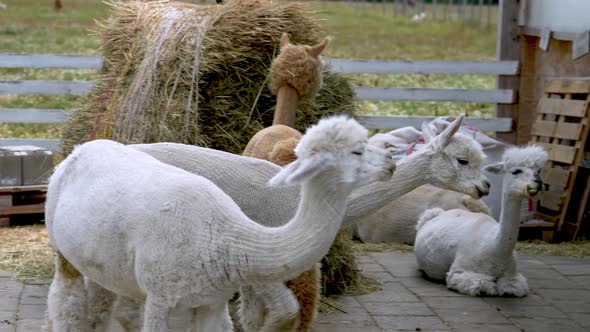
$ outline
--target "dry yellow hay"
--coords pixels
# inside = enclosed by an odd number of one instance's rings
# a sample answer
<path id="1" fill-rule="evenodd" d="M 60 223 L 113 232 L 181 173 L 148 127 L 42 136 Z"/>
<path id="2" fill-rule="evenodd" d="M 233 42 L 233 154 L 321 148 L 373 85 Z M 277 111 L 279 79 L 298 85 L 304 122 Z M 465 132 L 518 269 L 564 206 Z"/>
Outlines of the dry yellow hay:
<path id="1" fill-rule="evenodd" d="M 54 270 L 53 251 L 49 243 L 49 240 L 44 225 L 36 225 L 32 226 L 10 227 L 0 228 L 0 270 L 14 271 L 17 279 L 24 282 L 41 279 L 48 279 L 52 278 Z"/>

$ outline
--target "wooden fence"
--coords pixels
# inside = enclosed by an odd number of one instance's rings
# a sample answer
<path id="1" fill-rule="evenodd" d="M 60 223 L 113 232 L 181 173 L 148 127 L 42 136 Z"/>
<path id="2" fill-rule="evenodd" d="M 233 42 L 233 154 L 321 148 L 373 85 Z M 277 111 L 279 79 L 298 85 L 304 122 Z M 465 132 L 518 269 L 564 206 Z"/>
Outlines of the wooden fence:
<path id="1" fill-rule="evenodd" d="M 519 63 L 515 61 L 395 61 L 325 59 L 336 71 L 343 73 L 410 74 L 466 74 L 511 76 L 519 74 Z M 516 102 L 515 91 L 508 89 L 480 90 L 470 89 L 390 88 L 356 87 L 356 100 L 403 101 L 438 101 L 492 103 L 497 104 L 512 104 Z M 37 54 L 24 55 L 20 54 L 0 54 L 0 68 L 48 68 L 71 69 L 98 69 L 101 65 L 101 58 L 96 56 L 80 56 Z M 37 95 L 83 95 L 94 83 L 90 81 L 67 81 L 21 80 L 19 81 L 0 81 L 0 95 L 28 94 Z M 71 111 L 62 109 L 0 109 L 0 123 L 63 123 L 70 115 Z M 362 120 L 369 129 L 392 129 L 408 126 L 419 127 L 423 121 L 427 121 L 435 117 L 415 116 L 363 116 Z M 477 118 L 467 117 L 466 123 L 480 130 L 499 132 L 511 132 L 513 127 L 512 118 Z M 28 139 L 0 138 L 0 146 L 30 144 L 47 148 L 57 152 L 60 141 L 53 139 Z"/>
<path id="2" fill-rule="evenodd" d="M 496 24 L 498 15 L 498 1 L 490 0 L 339 0 L 319 0 L 323 9 L 328 9 L 332 5 L 345 5 L 353 9 L 355 13 L 362 15 L 369 12 L 380 13 L 384 15 L 401 16 L 406 16 L 416 21 L 427 20 L 468 22 L 479 23 L 480 27 L 488 27 Z"/>

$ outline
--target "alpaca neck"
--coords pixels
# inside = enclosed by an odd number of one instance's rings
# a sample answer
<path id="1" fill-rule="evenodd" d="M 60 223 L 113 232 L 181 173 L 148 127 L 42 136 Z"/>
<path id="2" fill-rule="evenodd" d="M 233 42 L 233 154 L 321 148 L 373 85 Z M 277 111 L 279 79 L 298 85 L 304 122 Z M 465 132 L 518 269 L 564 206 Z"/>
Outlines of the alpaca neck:
<path id="1" fill-rule="evenodd" d="M 392 201 L 422 185 L 430 183 L 429 169 L 430 161 L 430 155 L 423 153 L 417 152 L 400 160 L 396 164 L 396 169 L 392 177 L 389 181 L 379 182 L 374 182 L 371 184 L 355 190 L 350 196 L 344 223 L 355 221 L 364 216 L 375 212 Z"/>
<path id="2" fill-rule="evenodd" d="M 502 201 L 502 205 L 499 224 L 499 229 L 496 240 L 496 246 L 498 253 L 508 256 L 512 255 L 514 249 L 518 238 L 520 222 L 521 199 L 512 195 L 506 187 L 503 187 Z"/>
<path id="3" fill-rule="evenodd" d="M 334 183 L 335 179 L 331 176 L 320 174 L 304 184 L 302 188 L 302 195 L 296 215 L 290 222 L 283 226 L 274 228 L 260 226 L 254 222 L 248 223 L 246 229 L 235 229 L 237 238 L 249 237 L 246 241 L 239 241 L 240 245 L 238 255 L 242 255 L 246 264 L 241 266 L 242 273 L 249 282 L 264 282 L 291 279 L 310 268 L 314 263 L 318 262 L 326 255 L 340 228 L 346 207 L 346 199 L 352 189 L 350 185 Z"/>
<path id="4" fill-rule="evenodd" d="M 288 85 L 283 85 L 278 89 L 277 96 L 277 102 L 274 115 L 273 121 L 272 125 L 277 125 L 279 124 L 291 127 L 294 127 L 295 123 L 295 119 L 297 108 L 299 102 L 299 98 L 296 90 L 292 87 Z"/>

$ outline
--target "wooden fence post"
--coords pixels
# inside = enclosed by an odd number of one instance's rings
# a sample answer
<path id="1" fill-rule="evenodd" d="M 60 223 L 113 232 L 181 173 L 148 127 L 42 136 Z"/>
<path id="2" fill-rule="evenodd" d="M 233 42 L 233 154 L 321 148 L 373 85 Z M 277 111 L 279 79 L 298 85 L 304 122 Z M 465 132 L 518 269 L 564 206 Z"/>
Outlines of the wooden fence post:
<path id="1" fill-rule="evenodd" d="M 480 29 L 483 28 L 484 24 L 483 19 L 483 14 L 484 6 L 483 8 L 484 0 L 477 0 L 478 8 L 478 20 L 480 28 Z"/>
<path id="2" fill-rule="evenodd" d="M 435 22 L 437 19 L 436 8 L 437 0 L 432 0 L 431 11 L 432 9 L 432 18 Z"/>
<path id="3" fill-rule="evenodd" d="M 403 15 L 407 17 L 408 13 L 408 0 L 403 0 Z"/>
<path id="4" fill-rule="evenodd" d="M 446 21 L 450 21 L 451 19 L 451 9 L 452 3 L 450 2 L 454 0 L 447 0 L 447 4 L 445 12 L 445 19 Z"/>
<path id="5" fill-rule="evenodd" d="M 517 21 L 518 15 L 518 1 L 512 0 L 500 0 L 498 8 L 497 35 L 497 60 L 513 60 L 520 61 L 520 42 L 518 25 Z M 523 144 L 520 140 L 518 129 L 518 92 L 516 104 L 496 104 L 496 117 L 513 117 L 514 131 L 509 133 L 498 133 L 498 138 L 513 144 Z M 520 74 L 513 76 L 506 76 L 500 75 L 497 79 L 497 88 L 502 89 L 512 89 L 518 91 Z"/>
<path id="6" fill-rule="evenodd" d="M 491 25 L 491 11 L 492 11 L 494 7 L 493 2 L 490 1 L 487 6 L 487 27 L 489 28 Z"/>
<path id="7" fill-rule="evenodd" d="M 465 24 L 466 22 L 466 0 L 462 0 L 460 7 L 458 7 L 458 11 L 460 12 L 460 16 L 461 18 L 462 24 Z"/>

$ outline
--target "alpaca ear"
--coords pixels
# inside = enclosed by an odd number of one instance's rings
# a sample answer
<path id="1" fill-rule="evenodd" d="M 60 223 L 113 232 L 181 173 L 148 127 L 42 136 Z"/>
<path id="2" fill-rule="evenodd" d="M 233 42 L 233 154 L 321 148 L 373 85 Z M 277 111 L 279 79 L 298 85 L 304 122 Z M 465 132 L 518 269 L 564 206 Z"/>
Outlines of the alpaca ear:
<path id="1" fill-rule="evenodd" d="M 278 173 L 274 177 L 269 180 L 268 184 L 272 186 L 288 186 L 300 184 L 305 181 L 313 177 L 325 169 L 329 166 L 328 159 L 317 155 L 303 159 L 299 159 L 291 163 L 285 167 Z"/>
<path id="2" fill-rule="evenodd" d="M 458 118 L 449 125 L 442 133 L 432 140 L 432 142 L 436 149 L 442 150 L 450 143 L 454 135 L 458 132 L 461 127 L 462 123 L 464 119 L 464 114 L 461 114 Z"/>
<path id="3" fill-rule="evenodd" d="M 500 174 L 504 172 L 504 163 L 502 162 L 498 162 L 500 163 L 490 164 L 483 167 L 483 170 L 492 174 Z"/>
<path id="4" fill-rule="evenodd" d="M 307 50 L 310 55 L 316 57 L 318 57 L 323 51 L 329 43 L 330 40 L 329 37 L 325 37 L 323 41 L 320 43 L 314 46 L 310 46 Z"/>
<path id="5" fill-rule="evenodd" d="M 426 143 L 431 143 L 429 142 L 433 141 L 436 136 L 436 134 L 432 128 L 428 123 L 424 122 L 423 122 L 421 126 L 421 128 L 422 134 Z"/>
<path id="6" fill-rule="evenodd" d="M 287 33 L 283 33 L 280 39 L 280 47 L 283 48 L 288 45 L 290 44 L 290 40 Z"/>

